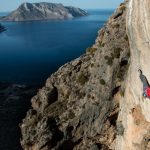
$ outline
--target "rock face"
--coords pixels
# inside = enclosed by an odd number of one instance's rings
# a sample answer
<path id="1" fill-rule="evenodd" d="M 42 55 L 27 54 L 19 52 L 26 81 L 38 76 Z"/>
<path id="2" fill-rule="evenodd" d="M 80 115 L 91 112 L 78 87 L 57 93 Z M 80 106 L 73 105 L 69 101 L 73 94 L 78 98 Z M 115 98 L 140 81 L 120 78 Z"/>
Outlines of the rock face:
<path id="1" fill-rule="evenodd" d="M 57 4 L 51 3 L 42 2 L 40 3 L 23 3 L 23 4 L 19 6 L 19 8 L 8 15 L 8 16 L 1 18 L 1 20 L 6 21 L 24 21 L 41 20 L 49 20 L 70 19 L 76 17 L 86 16 L 87 14 L 88 13 L 79 8 L 71 7 L 66 7 L 61 4 Z"/>
<path id="2" fill-rule="evenodd" d="M 150 26 L 150 10 L 149 12 L 150 5 L 150 1 L 148 0 L 130 0 L 129 3 L 128 7 L 127 20 L 127 30 L 129 38 L 130 43 L 131 55 L 131 64 L 128 73 L 125 89 L 125 94 L 121 101 L 121 111 L 119 115 L 118 121 L 122 122 L 122 124 L 124 128 L 125 133 L 117 139 L 117 150 L 149 150 L 150 148 L 150 101 L 147 97 L 145 100 L 142 96 L 143 90 L 142 84 L 139 78 L 139 74 L 137 70 L 139 67 L 143 72 L 143 73 L 147 78 L 150 83 L 150 68 L 149 70 L 150 62 Z"/>
<path id="3" fill-rule="evenodd" d="M 38 91 L 37 95 L 32 98 L 32 109 L 28 111 L 27 115 L 20 126 L 22 134 L 21 143 L 24 150 L 86 150 L 115 149 L 116 141 L 116 135 L 120 136 L 124 134 L 124 127 L 122 122 L 117 121 L 118 115 L 120 108 L 120 101 L 124 95 L 125 81 L 129 64 L 130 52 L 128 38 L 126 31 L 126 2 L 125 4 L 121 4 L 105 25 L 99 32 L 95 43 L 92 47 L 87 49 L 85 54 L 75 60 L 66 64 L 48 78 L 44 87 Z"/>

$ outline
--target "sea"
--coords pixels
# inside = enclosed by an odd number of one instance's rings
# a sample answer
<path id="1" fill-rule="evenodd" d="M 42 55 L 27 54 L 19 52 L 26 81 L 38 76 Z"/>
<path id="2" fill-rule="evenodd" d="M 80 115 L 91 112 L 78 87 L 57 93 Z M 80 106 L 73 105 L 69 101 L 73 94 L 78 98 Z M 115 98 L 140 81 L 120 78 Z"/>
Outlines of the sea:
<path id="1" fill-rule="evenodd" d="M 46 79 L 61 66 L 66 63 L 76 58 L 85 53 L 87 47 L 89 47 L 93 45 L 97 36 L 99 29 L 104 26 L 107 20 L 114 10 L 109 9 L 101 9 L 99 10 L 87 10 L 89 14 L 88 16 L 76 18 L 71 20 L 43 21 L 17 22 L 0 22 L 8 29 L 4 32 L 0 33 L 0 82 L 7 82 L 19 84 L 37 84 L 45 82 Z M 0 13 L 1 16 L 8 14 L 6 13 Z"/>

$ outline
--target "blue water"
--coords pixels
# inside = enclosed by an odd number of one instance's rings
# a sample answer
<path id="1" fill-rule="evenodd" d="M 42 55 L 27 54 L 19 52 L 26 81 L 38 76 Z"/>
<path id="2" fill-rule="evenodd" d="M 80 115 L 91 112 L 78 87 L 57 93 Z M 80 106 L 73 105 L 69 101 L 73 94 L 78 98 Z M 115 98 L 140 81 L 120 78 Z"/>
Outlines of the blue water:
<path id="1" fill-rule="evenodd" d="M 50 74 L 57 70 L 60 66 L 69 61 L 76 58 L 85 52 L 85 49 L 93 44 L 97 35 L 98 30 L 102 27 L 110 15 L 112 14 L 113 10 L 89 10 L 89 16 L 79 18 L 71 20 L 59 21 L 46 21 L 24 22 L 19 23 L 15 22 L 1 22 L 7 29 L 7 31 L 0 34 L 0 81 L 4 81 L 16 83 L 28 83 L 32 84 L 35 83 L 39 83 L 45 81 Z"/>

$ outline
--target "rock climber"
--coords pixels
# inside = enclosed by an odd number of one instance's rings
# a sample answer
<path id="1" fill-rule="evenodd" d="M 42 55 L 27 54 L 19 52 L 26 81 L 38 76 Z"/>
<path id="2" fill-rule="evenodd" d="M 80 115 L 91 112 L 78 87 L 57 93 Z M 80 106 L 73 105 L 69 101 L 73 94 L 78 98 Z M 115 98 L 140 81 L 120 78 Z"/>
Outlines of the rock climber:
<path id="1" fill-rule="evenodd" d="M 140 74 L 140 78 L 143 84 L 143 96 L 146 98 L 150 98 L 150 86 L 147 79 L 145 75 L 143 75 L 142 71 L 140 69 L 138 70 Z"/>

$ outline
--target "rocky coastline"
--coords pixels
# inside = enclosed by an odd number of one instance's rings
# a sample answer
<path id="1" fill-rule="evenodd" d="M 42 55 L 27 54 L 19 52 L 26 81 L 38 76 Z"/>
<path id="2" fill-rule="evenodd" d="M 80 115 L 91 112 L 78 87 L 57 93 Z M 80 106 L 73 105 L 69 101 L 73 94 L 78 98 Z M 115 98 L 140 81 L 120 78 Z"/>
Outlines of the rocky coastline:
<path id="1" fill-rule="evenodd" d="M 116 138 L 124 134 L 124 127 L 121 122 L 117 120 L 120 108 L 120 102 L 123 96 L 124 98 L 125 82 L 130 62 L 130 50 L 128 38 L 126 31 L 126 23 L 127 3 L 122 3 L 115 12 L 109 19 L 105 26 L 98 32 L 98 36 L 94 45 L 86 50 L 86 53 L 80 57 L 68 63 L 61 67 L 47 79 L 46 83 L 31 100 L 32 104 L 32 109 L 30 109 L 20 125 L 22 135 L 21 144 L 24 150 L 99 150 L 103 149 L 110 150 L 108 149 L 115 150 Z"/>

